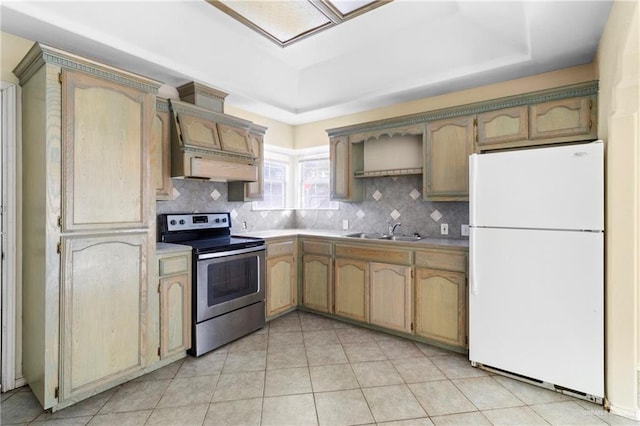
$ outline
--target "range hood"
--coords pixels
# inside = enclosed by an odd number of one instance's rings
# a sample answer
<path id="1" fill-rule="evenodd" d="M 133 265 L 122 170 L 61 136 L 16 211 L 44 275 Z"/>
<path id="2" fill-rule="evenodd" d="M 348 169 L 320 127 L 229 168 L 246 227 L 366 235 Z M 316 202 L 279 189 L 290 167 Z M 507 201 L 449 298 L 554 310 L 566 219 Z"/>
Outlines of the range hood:
<path id="1" fill-rule="evenodd" d="M 264 127 L 255 126 L 252 122 L 228 115 L 222 112 L 225 93 L 192 82 L 178 88 L 182 101 L 170 100 L 172 120 L 171 153 L 171 175 L 175 178 L 188 178 L 232 182 L 254 182 L 258 180 L 259 161 L 262 161 L 259 153 L 254 153 L 250 139 L 251 132 L 259 131 L 264 133 Z"/>

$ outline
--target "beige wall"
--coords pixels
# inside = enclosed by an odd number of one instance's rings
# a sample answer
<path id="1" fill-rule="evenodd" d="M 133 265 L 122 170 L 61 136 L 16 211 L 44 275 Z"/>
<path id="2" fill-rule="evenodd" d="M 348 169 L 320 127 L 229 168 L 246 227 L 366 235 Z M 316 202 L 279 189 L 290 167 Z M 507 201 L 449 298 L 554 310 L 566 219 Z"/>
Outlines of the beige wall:
<path id="1" fill-rule="evenodd" d="M 34 42 L 4 32 L 0 32 L 0 51 L 2 56 L 0 60 L 0 67 L 1 73 L 0 80 L 17 84 L 18 80 L 12 71 L 18 63 L 32 46 Z"/>
<path id="2" fill-rule="evenodd" d="M 277 121 L 233 107 L 233 106 L 225 104 L 224 111 L 225 113 L 249 120 L 253 122 L 268 128 L 265 135 L 264 142 L 268 145 L 274 145 L 279 147 L 292 149 L 295 148 L 294 131 L 294 126 Z"/>
<path id="3" fill-rule="evenodd" d="M 499 98 L 589 81 L 596 79 L 593 63 L 585 65 L 508 81 L 422 99 L 327 120 L 296 126 L 295 131 L 295 140 L 296 148 L 304 148 L 328 144 L 328 138 L 325 130 L 338 127 L 429 111 Z"/>
<path id="4" fill-rule="evenodd" d="M 599 103 L 599 136 L 607 142 L 606 222 L 605 226 L 606 248 L 606 380 L 607 396 L 613 412 L 640 419 L 637 399 L 638 391 L 636 378 L 639 359 L 638 291 L 640 284 L 639 270 L 640 264 L 640 214 L 639 205 L 640 183 L 640 123 L 639 114 L 640 92 L 639 54 L 640 36 L 638 30 L 640 19 L 640 8 L 637 1 L 615 1 L 599 45 L 596 62 L 600 82 Z"/>

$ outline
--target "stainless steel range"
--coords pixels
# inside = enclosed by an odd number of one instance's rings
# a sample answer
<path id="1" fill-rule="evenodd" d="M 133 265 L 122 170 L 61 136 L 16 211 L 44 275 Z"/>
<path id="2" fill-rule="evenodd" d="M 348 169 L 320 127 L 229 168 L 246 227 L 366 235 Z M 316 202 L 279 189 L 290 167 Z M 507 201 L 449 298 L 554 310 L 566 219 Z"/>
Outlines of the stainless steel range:
<path id="1" fill-rule="evenodd" d="M 265 324 L 265 240 L 255 238 L 230 236 L 231 221 L 229 213 L 198 213 L 196 214 L 164 214 L 158 216 L 159 235 L 162 242 L 183 244 L 193 247 L 193 306 L 192 347 L 189 353 L 195 356 L 201 355 L 258 329 L 262 328 Z"/>

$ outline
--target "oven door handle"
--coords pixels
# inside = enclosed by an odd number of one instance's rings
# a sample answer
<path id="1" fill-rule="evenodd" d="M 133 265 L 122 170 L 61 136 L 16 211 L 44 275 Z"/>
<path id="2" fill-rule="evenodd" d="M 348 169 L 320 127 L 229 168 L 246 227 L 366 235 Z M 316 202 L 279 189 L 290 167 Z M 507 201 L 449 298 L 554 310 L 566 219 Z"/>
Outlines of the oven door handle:
<path id="1" fill-rule="evenodd" d="M 264 246 L 260 246 L 256 247 L 253 247 L 235 250 L 212 253 L 204 254 L 198 256 L 198 260 L 203 260 L 224 257 L 248 253 L 262 251 L 266 250 Z"/>

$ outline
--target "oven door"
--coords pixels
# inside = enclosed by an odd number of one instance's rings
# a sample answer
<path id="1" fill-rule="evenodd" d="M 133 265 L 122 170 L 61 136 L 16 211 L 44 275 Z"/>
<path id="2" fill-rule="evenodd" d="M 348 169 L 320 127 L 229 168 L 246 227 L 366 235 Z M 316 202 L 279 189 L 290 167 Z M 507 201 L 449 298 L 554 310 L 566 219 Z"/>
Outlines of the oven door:
<path id="1" fill-rule="evenodd" d="M 196 290 L 196 300 L 194 304 L 196 308 L 196 322 L 200 322 L 264 300 L 265 289 L 265 247 L 261 246 L 207 254 L 200 254 L 197 259 Z"/>

